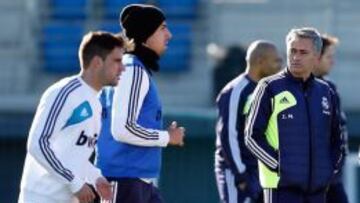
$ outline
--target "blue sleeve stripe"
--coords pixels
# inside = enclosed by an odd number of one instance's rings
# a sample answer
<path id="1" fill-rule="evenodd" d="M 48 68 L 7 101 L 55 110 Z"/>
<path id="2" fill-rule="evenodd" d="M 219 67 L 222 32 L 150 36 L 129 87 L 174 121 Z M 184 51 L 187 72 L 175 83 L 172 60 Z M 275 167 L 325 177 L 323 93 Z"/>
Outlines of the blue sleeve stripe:
<path id="1" fill-rule="evenodd" d="M 44 127 L 40 137 L 39 142 L 40 148 L 44 156 L 52 168 L 58 173 L 70 182 L 75 177 L 70 170 L 65 168 L 58 159 L 50 147 L 50 143 L 49 140 L 54 130 L 56 122 L 61 111 L 69 94 L 77 88 L 81 86 L 81 83 L 76 79 L 72 79 L 67 85 L 62 88 L 56 97 L 54 102 L 52 105 Z"/>
<path id="2" fill-rule="evenodd" d="M 246 167 L 241 158 L 241 151 L 239 143 L 239 139 L 243 139 L 243 137 L 239 137 L 240 133 L 242 135 L 241 131 L 239 134 L 237 127 L 237 123 L 239 122 L 238 113 L 239 108 L 243 108 L 243 106 L 239 106 L 239 102 L 244 89 L 248 83 L 248 81 L 243 79 L 243 80 L 234 87 L 230 94 L 229 108 L 228 119 L 228 137 L 227 142 L 228 140 L 228 145 L 223 145 L 225 146 L 229 146 L 230 149 L 228 150 L 230 153 L 231 160 L 239 173 L 243 173 L 245 171 Z"/>
<path id="3" fill-rule="evenodd" d="M 136 110 L 138 106 L 138 104 L 142 80 L 143 78 L 143 74 L 144 74 L 141 68 L 139 66 L 137 69 L 138 74 L 140 74 L 136 91 L 136 96 L 134 100 L 135 101 L 135 105 L 133 107 L 131 117 L 129 124 L 131 124 L 132 128 L 140 133 L 144 134 L 143 135 L 148 137 L 147 139 L 157 140 L 158 138 L 158 133 L 156 132 L 151 132 L 145 129 L 138 125 L 136 125 Z"/>
<path id="4" fill-rule="evenodd" d="M 134 130 L 138 132 L 144 134 L 142 135 L 149 137 L 146 139 L 157 140 L 158 138 L 158 133 L 156 132 L 151 132 L 145 129 L 138 125 L 136 125 L 136 110 L 138 106 L 139 97 L 140 93 L 141 85 L 143 77 L 144 72 L 142 71 L 141 67 L 137 67 L 137 72 L 139 75 L 138 85 L 136 91 L 136 99 L 133 100 L 136 101 L 135 105 L 134 105 L 132 110 L 131 119 L 129 123 L 133 129 Z"/>
<path id="5" fill-rule="evenodd" d="M 265 164 L 269 166 L 273 169 L 276 169 L 277 165 L 276 159 L 275 161 L 272 157 L 269 157 L 269 156 L 265 151 L 261 149 L 259 145 L 257 145 L 255 141 L 253 139 L 249 138 L 248 142 L 248 146 L 250 147 L 254 154 L 256 154 L 259 159 Z"/>
<path id="6" fill-rule="evenodd" d="M 133 69 L 134 73 L 133 81 L 132 83 L 130 97 L 128 113 L 128 116 L 125 128 L 128 130 L 136 136 L 137 136 L 143 139 L 150 140 L 157 140 L 159 139 L 159 135 L 157 131 L 151 132 L 149 131 L 136 124 L 136 111 L 139 104 L 138 104 L 143 76 L 143 72 L 141 67 L 135 65 Z"/>
<path id="7" fill-rule="evenodd" d="M 254 103 L 249 116 L 249 121 L 246 132 L 247 141 L 249 149 L 265 164 L 269 166 L 274 169 L 276 168 L 278 164 L 277 160 L 272 157 L 264 150 L 260 147 L 252 137 L 253 131 L 253 126 L 259 110 L 260 102 L 266 89 L 267 85 L 268 84 L 264 83 L 259 87 L 259 89 L 255 96 L 253 101 Z"/>
<path id="8" fill-rule="evenodd" d="M 150 138 L 156 140 L 158 139 L 158 133 L 156 132 L 150 132 L 144 129 L 137 125 L 136 124 L 136 110 L 138 106 L 138 102 L 141 88 L 141 85 L 143 77 L 143 72 L 141 68 L 142 67 L 135 67 L 134 70 L 134 77 L 136 81 L 134 91 L 130 91 L 133 96 L 135 96 L 130 98 L 130 106 L 131 107 L 128 109 L 132 111 L 128 114 L 129 116 L 127 120 L 128 130 L 132 129 L 131 130 L 134 134 L 138 136 L 142 136 L 142 138 L 148 139 Z"/>

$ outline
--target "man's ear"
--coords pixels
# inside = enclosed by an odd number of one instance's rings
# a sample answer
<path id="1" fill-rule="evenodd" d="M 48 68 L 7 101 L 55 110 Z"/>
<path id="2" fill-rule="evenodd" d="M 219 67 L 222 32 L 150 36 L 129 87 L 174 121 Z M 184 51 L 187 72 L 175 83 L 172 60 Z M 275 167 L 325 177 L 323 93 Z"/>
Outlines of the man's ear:
<path id="1" fill-rule="evenodd" d="M 101 57 L 96 55 L 92 58 L 92 59 L 90 64 L 95 67 L 98 68 L 98 67 L 102 67 L 103 65 L 103 61 Z"/>
<path id="2" fill-rule="evenodd" d="M 266 64 L 266 60 L 265 56 L 263 57 L 258 57 L 255 59 L 255 63 L 256 65 L 260 65 L 262 67 L 265 62 Z"/>
<path id="3" fill-rule="evenodd" d="M 316 54 L 315 61 L 315 66 L 319 66 L 321 59 L 321 55 L 320 54 Z"/>

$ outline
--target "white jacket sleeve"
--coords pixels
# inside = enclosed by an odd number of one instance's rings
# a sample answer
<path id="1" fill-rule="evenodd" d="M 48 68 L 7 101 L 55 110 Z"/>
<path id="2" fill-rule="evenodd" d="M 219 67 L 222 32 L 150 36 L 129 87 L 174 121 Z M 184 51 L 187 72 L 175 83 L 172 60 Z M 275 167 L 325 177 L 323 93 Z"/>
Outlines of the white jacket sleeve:
<path id="1" fill-rule="evenodd" d="M 71 191 L 74 193 L 81 189 L 85 181 L 74 173 L 73 167 L 65 163 L 69 160 L 66 160 L 65 156 L 59 156 L 58 151 L 54 149 L 54 143 L 58 140 L 61 135 L 59 135 L 61 128 L 65 123 L 63 114 L 69 114 L 71 109 L 68 108 L 70 104 L 66 100 L 67 98 L 66 91 L 53 91 L 51 92 L 46 92 L 42 98 L 39 105 L 30 130 L 27 146 L 28 148 L 28 152 L 41 166 L 62 183 L 69 185 Z M 71 158 L 71 155 L 67 156 Z"/>
<path id="2" fill-rule="evenodd" d="M 154 146 L 166 147 L 169 141 L 169 135 L 167 131 L 145 128 L 137 123 L 139 112 L 143 104 L 144 99 L 149 89 L 149 77 L 145 71 L 140 67 L 135 66 L 133 67 L 127 67 L 125 72 L 122 75 L 118 84 L 115 89 L 112 110 L 112 117 L 111 130 L 115 140 L 134 145 L 151 147 Z"/>
<path id="3" fill-rule="evenodd" d="M 96 168 L 92 163 L 88 162 L 87 162 L 85 167 L 86 171 L 86 182 L 94 186 L 95 189 L 96 187 L 96 180 L 101 177 L 102 177 L 102 175 L 100 169 Z"/>

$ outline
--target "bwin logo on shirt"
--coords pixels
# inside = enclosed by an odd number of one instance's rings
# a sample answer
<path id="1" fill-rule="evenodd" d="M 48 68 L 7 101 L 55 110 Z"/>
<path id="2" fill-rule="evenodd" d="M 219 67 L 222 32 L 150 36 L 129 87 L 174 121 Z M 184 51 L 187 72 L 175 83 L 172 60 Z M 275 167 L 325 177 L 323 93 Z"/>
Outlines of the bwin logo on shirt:
<path id="1" fill-rule="evenodd" d="M 86 101 L 82 103 L 77 107 L 76 107 L 72 113 L 72 114 L 62 129 L 63 129 L 71 125 L 77 124 L 91 117 L 93 113 L 90 105 L 88 101 Z"/>
<path id="2" fill-rule="evenodd" d="M 95 147 L 95 146 L 97 142 L 97 134 L 94 135 L 94 137 L 90 137 L 86 135 L 84 131 L 82 131 L 77 141 L 76 140 L 76 145 L 81 146 L 86 145 L 91 148 Z"/>

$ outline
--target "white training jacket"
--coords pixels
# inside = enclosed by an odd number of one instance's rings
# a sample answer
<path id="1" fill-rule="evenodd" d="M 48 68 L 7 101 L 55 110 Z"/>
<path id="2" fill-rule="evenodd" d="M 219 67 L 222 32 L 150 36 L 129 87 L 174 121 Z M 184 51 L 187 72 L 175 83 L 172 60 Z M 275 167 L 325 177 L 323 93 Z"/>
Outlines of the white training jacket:
<path id="1" fill-rule="evenodd" d="M 158 108 L 157 103 L 155 96 L 153 96 L 151 101 L 145 101 L 145 97 L 150 94 L 152 95 L 157 94 L 155 83 L 151 84 L 151 77 L 144 67 L 134 63 L 134 56 L 127 54 L 123 56 L 123 62 L 126 66 L 126 70 L 122 74 L 120 78 L 119 83 L 115 88 L 112 113 L 111 131 L 115 140 L 132 145 L 147 147 L 165 147 L 168 145 L 170 137 L 168 131 L 149 128 L 140 125 L 137 121 L 141 116 L 142 111 L 146 112 L 147 108 Z M 148 102 L 145 106 L 144 102 Z M 156 93 L 149 92 L 151 91 Z"/>
<path id="2" fill-rule="evenodd" d="M 63 202 L 70 202 L 74 197 L 74 193 L 80 190 L 85 182 L 94 185 L 97 178 L 101 176 L 101 171 L 91 164 L 89 159 L 94 149 L 97 135 L 99 135 L 101 126 L 101 104 L 98 98 L 98 92 L 85 83 L 80 76 L 73 76 L 61 80 L 48 88 L 42 97 L 39 104 L 29 133 L 25 163 L 21 183 L 21 193 L 28 191 L 28 192 L 50 197 Z"/>

